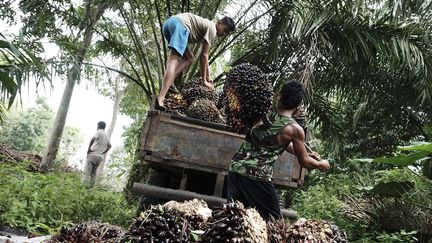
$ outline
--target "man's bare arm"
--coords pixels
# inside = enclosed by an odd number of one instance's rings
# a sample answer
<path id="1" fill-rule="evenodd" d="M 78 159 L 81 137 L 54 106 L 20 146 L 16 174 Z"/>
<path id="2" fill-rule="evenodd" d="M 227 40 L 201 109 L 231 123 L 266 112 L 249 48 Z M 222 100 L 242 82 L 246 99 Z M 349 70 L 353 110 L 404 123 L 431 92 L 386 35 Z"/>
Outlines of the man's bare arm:
<path id="1" fill-rule="evenodd" d="M 208 86 L 209 87 L 213 87 L 212 83 L 210 79 L 209 65 L 208 61 L 209 55 L 210 44 L 205 41 L 202 44 L 202 49 L 200 57 L 200 67 L 201 75 L 204 85 Z"/>
<path id="2" fill-rule="evenodd" d="M 313 158 L 319 161 L 320 159 L 321 161 L 321 159 L 320 155 L 316 152 L 310 150 L 310 151 L 307 149 L 308 152 L 308 155 Z M 287 148 L 286 151 L 294 155 L 295 155 L 295 152 L 294 147 L 292 141 Z M 307 145 L 306 147 L 307 148 Z"/>
<path id="3" fill-rule="evenodd" d="M 109 151 L 112 146 L 111 145 L 109 141 L 105 150 L 104 150 L 102 154 L 105 154 Z"/>
<path id="4" fill-rule="evenodd" d="M 91 146 L 92 146 L 96 139 L 95 137 L 92 137 L 91 141 L 90 141 L 88 149 L 87 154 L 93 151 L 91 151 Z"/>
<path id="5" fill-rule="evenodd" d="M 315 169 L 317 168 L 321 170 L 326 170 L 329 168 L 329 164 L 327 160 L 321 160 L 319 161 L 313 157 L 309 155 L 306 149 L 305 144 L 305 136 L 303 131 L 300 126 L 296 125 L 292 125 L 287 127 L 283 130 L 281 135 L 279 144 L 283 144 L 292 141 L 292 148 L 288 147 L 288 150 L 294 150 L 294 154 L 296 155 L 298 159 L 300 164 L 304 167 L 308 169 Z"/>
<path id="6" fill-rule="evenodd" d="M 290 153 L 295 155 L 294 146 L 293 148 L 293 143 L 291 142 L 287 148 L 286 151 L 288 151 Z"/>

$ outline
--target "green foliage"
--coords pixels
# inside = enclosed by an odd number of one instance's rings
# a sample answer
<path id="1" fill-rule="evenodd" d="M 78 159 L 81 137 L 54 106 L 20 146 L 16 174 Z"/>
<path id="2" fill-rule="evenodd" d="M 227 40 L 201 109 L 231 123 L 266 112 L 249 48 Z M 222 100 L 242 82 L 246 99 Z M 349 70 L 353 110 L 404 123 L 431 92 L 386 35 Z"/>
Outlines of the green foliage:
<path id="1" fill-rule="evenodd" d="M 140 155 L 140 146 L 141 142 L 140 140 L 141 136 L 140 132 L 143 124 L 143 117 L 133 123 L 124 131 L 123 136 L 125 140 L 124 145 L 127 154 L 126 156 L 127 160 L 127 165 L 130 166 L 129 177 L 125 189 L 127 194 L 129 194 L 132 188 L 134 182 L 138 182 L 142 180 L 146 175 L 148 168 L 142 165 Z M 127 196 L 132 196 L 131 194 Z"/>
<path id="2" fill-rule="evenodd" d="M 270 20 L 263 33 L 258 34 L 256 38 L 240 43 L 253 50 L 236 62 L 251 62 L 265 71 L 274 82 L 276 89 L 285 81 L 291 79 L 298 79 L 307 85 L 308 92 L 307 107 L 311 124 L 326 147 L 327 152 L 342 159 L 357 157 L 387 155 L 394 151 L 395 147 L 417 137 L 427 137 L 425 125 L 431 123 L 431 110 L 430 99 L 432 92 L 430 65 L 432 56 L 430 41 L 432 34 L 429 18 L 432 6 L 429 1 L 389 1 L 377 3 L 376 1 L 347 1 L 299 0 L 297 1 L 265 1 L 272 7 Z M 235 58 L 242 56 L 234 53 Z"/>
<path id="3" fill-rule="evenodd" d="M 404 230 L 399 231 L 401 232 L 391 233 L 383 233 L 380 235 L 376 237 L 376 239 L 378 242 L 385 243 L 392 243 L 397 242 L 410 243 L 417 242 L 418 239 L 414 236 L 418 233 L 415 231 L 407 232 Z"/>
<path id="4" fill-rule="evenodd" d="M 327 193 L 327 189 L 325 185 L 321 184 L 310 187 L 307 191 L 298 192 L 294 198 L 295 203 L 294 204 L 296 209 L 301 217 L 317 219 L 322 219 L 333 220 L 337 219 L 342 215 L 338 214 L 335 214 L 341 207 L 343 203 L 336 195 L 332 195 L 331 193 Z"/>
<path id="5" fill-rule="evenodd" d="M 66 126 L 61 139 L 59 148 L 59 152 L 56 158 L 57 161 L 67 161 L 77 152 L 81 145 L 83 141 L 83 136 L 82 138 L 81 132 L 78 128 Z"/>
<path id="6" fill-rule="evenodd" d="M 405 242 L 415 242 L 414 237 L 422 237 L 421 232 L 427 232 L 431 225 L 432 211 L 432 183 L 415 174 L 410 168 L 395 168 L 379 169 L 369 166 L 374 164 L 370 162 L 362 162 L 360 167 L 345 166 L 351 170 L 339 171 L 334 171 L 326 176 L 321 173 L 315 171 L 309 174 L 309 179 L 304 188 L 295 191 L 293 195 L 286 196 L 292 201 L 291 207 L 297 211 L 300 217 L 329 220 L 334 222 L 340 227 L 345 230 L 351 242 Z M 359 162 L 351 162 L 354 164 Z"/>
<path id="7" fill-rule="evenodd" d="M 5 120 L 0 133 L 0 140 L 10 145 L 15 149 L 21 151 L 32 151 L 36 153 L 42 153 L 45 145 L 48 130 L 51 122 L 54 116 L 53 112 L 48 105 L 45 100 L 39 98 L 36 102 L 36 107 L 28 109 L 24 111 L 11 113 L 11 115 Z"/>
<path id="8" fill-rule="evenodd" d="M 120 112 L 133 118 L 134 122 L 126 128 L 125 126 L 122 136 L 124 139 L 124 161 L 121 162 L 119 166 L 127 166 L 127 168 L 120 169 L 129 175 L 125 190 L 129 198 L 133 198 L 135 196 L 130 193 L 133 183 L 141 180 L 145 175 L 146 169 L 141 167 L 139 150 L 140 146 L 141 129 L 148 109 L 148 101 L 144 93 L 136 84 L 133 84 L 127 91 L 120 104 Z"/>
<path id="9" fill-rule="evenodd" d="M 125 151 L 123 147 L 116 147 L 110 151 L 109 160 L 106 161 L 106 166 L 105 166 L 102 180 L 103 180 L 102 184 L 107 185 L 112 188 L 116 191 L 121 191 L 125 187 L 130 170 L 133 160 L 127 156 L 130 155 Z"/>
<path id="10" fill-rule="evenodd" d="M 123 195 L 111 192 L 101 188 L 88 189 L 86 185 L 81 182 L 79 175 L 72 173 L 57 173 L 39 174 L 27 172 L 23 169 L 0 164 L 0 198 L 0 223 L 6 225 L 20 229 L 33 232 L 48 233 L 46 229 L 55 229 L 59 227 L 82 221 L 97 219 L 114 224 L 127 227 L 134 211 L 132 207 L 127 204 Z"/>
<path id="11" fill-rule="evenodd" d="M 420 144 L 402 147 L 398 147 L 398 151 L 399 150 L 403 152 L 411 152 L 408 154 L 400 153 L 395 156 L 391 157 L 382 157 L 373 159 L 373 162 L 388 164 L 395 166 L 401 166 L 405 167 L 416 163 L 429 157 L 432 152 L 432 144 L 430 143 L 422 143 Z"/>
<path id="12" fill-rule="evenodd" d="M 0 130 L 0 141 L 12 146 L 13 149 L 21 151 L 30 151 L 34 153 L 40 154 L 43 152 L 47 142 L 49 128 L 54 119 L 54 113 L 43 98 L 36 101 L 36 106 L 22 111 L 12 113 L 5 119 Z M 71 127 L 66 127 L 60 145 L 60 150 L 58 158 L 58 161 L 66 161 L 79 149 L 82 139 L 79 129 Z"/>
<path id="13" fill-rule="evenodd" d="M 376 158 L 372 161 L 375 162 L 379 163 L 390 164 L 396 166 L 407 166 L 411 165 L 424 158 L 428 156 L 431 153 L 425 152 L 415 152 L 407 155 L 405 154 L 400 154 L 396 156 L 392 157 L 384 157 Z"/>
<path id="14" fill-rule="evenodd" d="M 358 175 L 354 176 L 346 174 L 331 174 L 324 176 L 318 172 L 314 172 L 309 175 L 311 180 L 306 187 L 301 190 L 297 190 L 292 197 L 293 199 L 292 206 L 298 213 L 300 217 L 315 219 L 321 219 L 333 222 L 347 232 L 348 237 L 352 240 L 359 239 L 367 235 L 368 229 L 367 225 L 354 221 L 347 217 L 344 213 L 345 206 L 344 197 L 354 193 L 359 193 L 359 191 L 355 185 L 358 185 L 360 179 Z"/>
<path id="15" fill-rule="evenodd" d="M 402 147 L 398 147 L 398 150 L 403 151 L 421 151 L 425 152 L 432 153 L 432 143 L 422 143 L 420 144 L 414 145 Z"/>

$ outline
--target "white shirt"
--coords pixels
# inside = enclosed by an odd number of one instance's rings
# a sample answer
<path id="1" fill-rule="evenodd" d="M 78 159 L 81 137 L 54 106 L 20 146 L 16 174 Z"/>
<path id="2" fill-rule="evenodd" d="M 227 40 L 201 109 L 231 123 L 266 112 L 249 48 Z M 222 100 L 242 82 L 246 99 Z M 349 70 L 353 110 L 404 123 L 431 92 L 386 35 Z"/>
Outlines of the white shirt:
<path id="1" fill-rule="evenodd" d="M 98 157 L 103 157 L 103 153 L 107 147 L 107 146 L 109 143 L 108 139 L 108 135 L 106 134 L 104 129 L 99 129 L 93 137 L 95 140 L 90 149 L 92 152 L 89 153 L 89 155 L 100 156 Z"/>

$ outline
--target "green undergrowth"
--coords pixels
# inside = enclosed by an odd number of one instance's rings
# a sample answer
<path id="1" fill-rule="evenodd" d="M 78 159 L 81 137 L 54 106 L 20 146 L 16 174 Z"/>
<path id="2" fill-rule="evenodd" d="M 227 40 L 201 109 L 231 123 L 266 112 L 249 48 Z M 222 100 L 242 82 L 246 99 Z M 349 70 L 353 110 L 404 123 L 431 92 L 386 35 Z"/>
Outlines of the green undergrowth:
<path id="1" fill-rule="evenodd" d="M 26 231 L 43 234 L 52 233 L 60 227 L 83 221 L 98 219 L 105 222 L 125 227 L 130 226 L 130 221 L 133 216 L 136 205 L 130 205 L 125 199 L 123 194 L 119 193 L 115 193 L 105 188 L 96 187 L 89 190 L 81 180 L 79 174 L 75 173 L 54 172 L 45 174 L 28 172 L 22 167 L 18 167 L 4 164 L 0 164 L 0 224 Z"/>

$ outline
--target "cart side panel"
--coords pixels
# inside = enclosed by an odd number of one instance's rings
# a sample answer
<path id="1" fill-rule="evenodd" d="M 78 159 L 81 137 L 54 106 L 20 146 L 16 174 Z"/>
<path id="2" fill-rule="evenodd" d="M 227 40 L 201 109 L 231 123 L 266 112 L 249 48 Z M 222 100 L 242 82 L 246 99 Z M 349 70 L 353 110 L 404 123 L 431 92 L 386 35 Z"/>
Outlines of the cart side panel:
<path id="1" fill-rule="evenodd" d="M 142 131 L 142 135 L 141 156 L 145 161 L 145 157 L 161 158 L 157 160 L 153 158 L 152 162 L 161 161 L 166 164 L 175 166 L 189 164 L 184 168 L 193 168 L 204 171 L 219 173 L 223 171 L 227 172 L 231 158 L 237 150 L 244 137 L 238 134 L 215 128 L 201 125 L 177 118 L 173 120 L 171 114 L 160 112 L 150 112 L 144 124 Z M 303 184 L 304 176 L 307 171 L 301 167 L 295 156 L 285 152 L 280 156 L 275 165 L 273 177 L 273 181 L 276 186 L 287 187 L 294 187 Z"/>
<path id="2" fill-rule="evenodd" d="M 232 133 L 195 125 L 172 119 L 168 116 L 159 115 L 153 118 L 143 150 L 147 152 L 151 152 L 151 156 L 156 156 L 168 160 L 182 161 L 199 165 L 208 166 L 220 169 L 228 169 L 229 162 L 242 141 L 242 137 Z"/>

